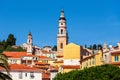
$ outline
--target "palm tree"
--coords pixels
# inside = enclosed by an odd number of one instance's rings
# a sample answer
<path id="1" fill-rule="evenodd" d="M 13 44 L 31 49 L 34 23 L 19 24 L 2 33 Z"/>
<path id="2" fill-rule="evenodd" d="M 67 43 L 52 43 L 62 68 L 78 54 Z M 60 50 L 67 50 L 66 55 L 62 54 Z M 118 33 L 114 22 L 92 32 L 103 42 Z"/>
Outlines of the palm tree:
<path id="1" fill-rule="evenodd" d="M 9 72 L 9 68 L 7 60 L 7 56 L 1 53 L 0 54 L 0 67 L 4 69 L 6 69 L 4 70 L 8 73 L 6 74 L 1 71 L 0 72 L 0 80 L 12 80 L 12 78 L 10 76 Z"/>

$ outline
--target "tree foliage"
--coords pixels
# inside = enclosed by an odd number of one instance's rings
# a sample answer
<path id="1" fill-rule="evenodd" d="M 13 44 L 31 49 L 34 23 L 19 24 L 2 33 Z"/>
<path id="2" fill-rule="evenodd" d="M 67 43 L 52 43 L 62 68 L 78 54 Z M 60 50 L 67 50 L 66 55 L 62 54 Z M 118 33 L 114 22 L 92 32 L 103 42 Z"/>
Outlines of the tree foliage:
<path id="1" fill-rule="evenodd" d="M 4 54 L 0 53 L 0 67 L 4 69 L 6 69 L 4 70 L 8 73 L 6 74 L 1 71 L 0 72 L 0 80 L 12 80 L 9 73 L 9 68 L 7 60 L 7 58 Z"/>
<path id="2" fill-rule="evenodd" d="M 57 51 L 57 46 L 55 44 L 54 47 L 52 49 L 53 51 Z"/>
<path id="3" fill-rule="evenodd" d="M 9 34 L 7 39 L 5 40 L 0 41 L 0 53 L 2 53 L 4 51 L 24 51 L 22 47 L 19 47 L 15 48 L 11 46 L 17 45 L 16 44 L 16 39 L 13 34 Z"/>
<path id="4" fill-rule="evenodd" d="M 62 75 L 62 73 L 58 73 L 56 77 L 55 76 L 54 80 L 120 80 L 120 68 L 116 66 L 110 65 L 101 65 L 103 66 L 98 66 L 94 67 L 86 68 L 83 70 L 75 70 L 67 73 L 63 73 Z"/>
<path id="5" fill-rule="evenodd" d="M 102 50 L 102 45 L 98 44 L 98 49 L 101 50 Z"/>
<path id="6" fill-rule="evenodd" d="M 97 45 L 95 43 L 93 46 L 93 50 L 97 50 Z"/>
<path id="7" fill-rule="evenodd" d="M 7 45 L 14 46 L 12 45 L 16 45 L 16 39 L 13 34 L 9 34 L 7 40 Z"/>
<path id="8" fill-rule="evenodd" d="M 84 47 L 92 50 L 102 50 L 102 45 L 100 44 L 92 44 L 94 45 L 90 45 L 88 48 L 86 44 L 85 46 L 87 47 Z"/>
<path id="9" fill-rule="evenodd" d="M 9 45 L 10 46 L 6 46 L 8 47 L 3 51 L 26 51 L 21 47 L 19 47 L 15 48 Z"/>

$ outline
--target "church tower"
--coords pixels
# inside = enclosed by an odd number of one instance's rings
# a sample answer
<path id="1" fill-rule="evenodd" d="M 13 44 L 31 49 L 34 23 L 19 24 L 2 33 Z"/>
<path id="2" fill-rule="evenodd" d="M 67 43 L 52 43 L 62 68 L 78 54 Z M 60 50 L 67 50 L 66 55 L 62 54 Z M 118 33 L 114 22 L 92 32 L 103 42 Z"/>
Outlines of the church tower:
<path id="1" fill-rule="evenodd" d="M 59 24 L 57 38 L 57 56 L 61 56 L 62 58 L 63 54 L 63 47 L 68 44 L 68 37 L 66 23 L 66 18 L 64 16 L 64 11 L 62 9 L 61 14 L 59 20 Z"/>
<path id="2" fill-rule="evenodd" d="M 32 35 L 30 31 L 28 34 L 27 45 L 28 45 L 27 48 L 27 54 L 32 54 L 33 51 L 32 46 Z"/>

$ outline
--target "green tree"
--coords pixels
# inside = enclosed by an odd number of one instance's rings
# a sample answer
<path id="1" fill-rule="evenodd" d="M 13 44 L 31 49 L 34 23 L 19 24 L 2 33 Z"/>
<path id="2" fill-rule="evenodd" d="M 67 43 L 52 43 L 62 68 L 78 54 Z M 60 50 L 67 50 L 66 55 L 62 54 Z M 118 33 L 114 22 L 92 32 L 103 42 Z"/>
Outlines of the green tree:
<path id="1" fill-rule="evenodd" d="M 87 48 L 91 50 L 93 49 L 93 46 L 91 45 Z"/>
<path id="2" fill-rule="evenodd" d="M 3 51 L 26 51 L 21 47 L 15 48 L 9 45 L 8 45 L 6 49 Z"/>
<path id="3" fill-rule="evenodd" d="M 84 47 L 87 48 L 87 47 L 86 43 Z"/>
<path id="4" fill-rule="evenodd" d="M 98 49 L 101 50 L 102 50 L 102 45 L 100 44 L 98 44 Z"/>
<path id="5" fill-rule="evenodd" d="M 86 68 L 83 70 L 76 70 L 66 73 L 62 73 L 64 74 L 58 73 L 57 76 L 52 80 L 120 80 L 120 68 L 116 66 L 110 65 L 101 65 L 103 66 L 98 66 L 94 67 Z"/>
<path id="6" fill-rule="evenodd" d="M 6 46 L 6 41 L 4 40 L 2 41 L 0 41 L 0 53 L 2 53 L 6 47 L 7 45 Z"/>
<path id="7" fill-rule="evenodd" d="M 4 54 L 0 53 L 0 67 L 4 69 L 6 69 L 4 70 L 8 73 L 6 74 L 1 71 L 0 72 L 0 80 L 12 80 L 9 73 L 9 68 L 7 60 L 7 58 Z"/>
<path id="8" fill-rule="evenodd" d="M 54 47 L 52 49 L 53 51 L 57 51 L 57 46 L 55 44 Z"/>
<path id="9" fill-rule="evenodd" d="M 97 50 L 97 45 L 95 43 L 93 46 L 93 50 Z"/>
<path id="10" fill-rule="evenodd" d="M 16 45 L 16 39 L 13 34 L 9 34 L 7 40 L 7 45 L 14 46 L 12 45 Z"/>

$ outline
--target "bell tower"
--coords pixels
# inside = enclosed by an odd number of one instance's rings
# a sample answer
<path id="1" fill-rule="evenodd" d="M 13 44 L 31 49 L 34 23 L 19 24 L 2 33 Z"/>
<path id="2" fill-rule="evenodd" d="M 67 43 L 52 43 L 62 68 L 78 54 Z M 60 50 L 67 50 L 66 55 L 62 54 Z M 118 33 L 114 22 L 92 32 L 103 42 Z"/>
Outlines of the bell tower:
<path id="1" fill-rule="evenodd" d="M 62 9 L 61 14 L 59 20 L 59 24 L 57 38 L 57 56 L 59 56 L 63 57 L 63 47 L 68 44 L 68 37 L 66 23 L 66 18 L 64 16 L 64 11 Z"/>
<path id="2" fill-rule="evenodd" d="M 32 54 L 33 51 L 32 46 L 32 35 L 30 31 L 28 34 L 27 45 L 28 45 L 27 48 L 27 54 Z"/>

